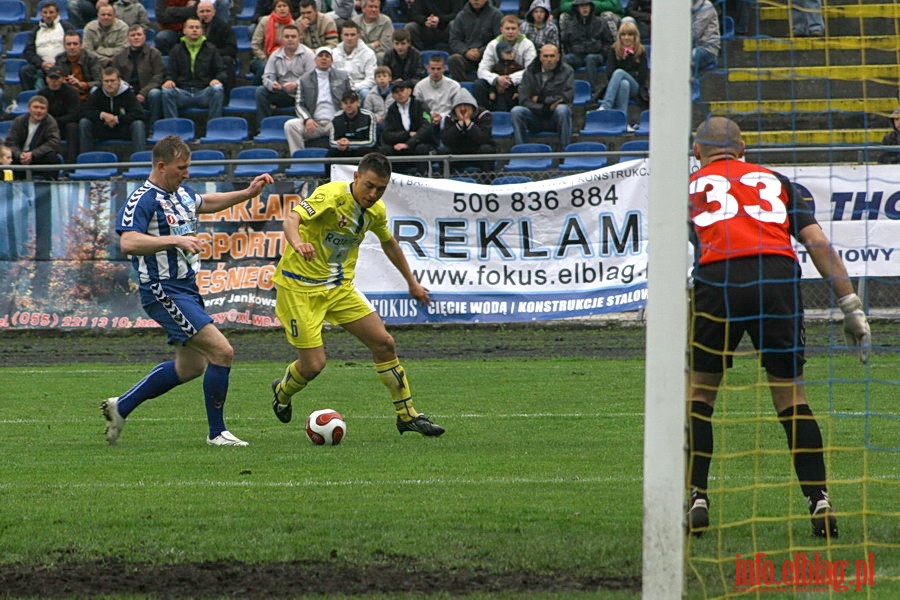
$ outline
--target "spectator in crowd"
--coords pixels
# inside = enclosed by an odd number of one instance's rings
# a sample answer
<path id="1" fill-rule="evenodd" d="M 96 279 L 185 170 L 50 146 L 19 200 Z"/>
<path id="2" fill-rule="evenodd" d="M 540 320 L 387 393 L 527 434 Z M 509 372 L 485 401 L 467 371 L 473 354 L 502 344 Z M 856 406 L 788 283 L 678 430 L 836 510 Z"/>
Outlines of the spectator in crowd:
<path id="1" fill-rule="evenodd" d="M 392 49 L 386 52 L 379 63 L 390 68 L 394 79 L 406 79 L 411 80 L 415 83 L 423 79 L 426 75 L 425 67 L 421 53 L 411 45 L 410 34 L 406 29 L 396 29 L 392 35 Z"/>
<path id="2" fill-rule="evenodd" d="M 165 77 L 166 70 L 161 53 L 154 47 L 147 44 L 145 29 L 140 25 L 136 24 L 129 27 L 128 36 L 128 47 L 119 53 L 113 60 L 113 65 L 120 74 L 121 78 L 130 85 L 137 99 L 150 114 L 150 122 L 152 123 L 162 118 L 162 104 L 161 87 Z"/>
<path id="3" fill-rule="evenodd" d="M 393 84 L 392 93 L 394 103 L 388 108 L 382 129 L 380 151 L 385 156 L 408 156 L 427 155 L 436 149 L 434 129 L 430 115 L 421 102 L 412 96 L 413 84 L 409 81 L 398 81 Z M 427 167 L 425 163 L 412 162 L 414 163 L 394 163 L 395 171 L 414 174 L 425 172 Z"/>
<path id="4" fill-rule="evenodd" d="M 633 21 L 625 19 L 620 26 L 617 41 L 610 50 L 607 61 L 607 71 L 609 79 L 598 110 L 613 109 L 627 113 L 630 100 L 634 100 L 644 108 L 649 107 L 649 70 L 646 52 L 641 42 L 637 26 Z M 633 127 L 629 124 L 629 131 L 633 131 Z"/>
<path id="5" fill-rule="evenodd" d="M 559 29 L 556 23 L 552 18 L 550 4 L 549 0 L 533 0 L 521 24 L 521 32 L 538 48 L 548 43 L 553 44 L 559 47 L 560 43 Z"/>
<path id="6" fill-rule="evenodd" d="M 104 66 L 110 65 L 114 57 L 128 45 L 127 40 L 128 25 L 116 16 L 116 9 L 108 4 L 97 7 L 97 19 L 86 24 L 83 34 L 84 38 L 83 42 L 84 48 L 101 58 Z"/>
<path id="7" fill-rule="evenodd" d="M 106 67 L 102 72 L 101 86 L 93 91 L 85 107 L 79 124 L 80 136 L 80 152 L 93 151 L 94 140 L 130 140 L 132 144 L 132 153 L 143 150 L 147 136 L 143 109 L 130 86 L 122 80 L 118 71 L 113 67 Z"/>
<path id="8" fill-rule="evenodd" d="M 155 46 L 164 55 L 168 55 L 171 49 L 178 44 L 182 36 L 184 24 L 187 18 L 196 16 L 197 0 L 155 0 L 155 11 L 159 30 L 155 39 Z"/>
<path id="9" fill-rule="evenodd" d="M 351 18 L 358 26 L 360 40 L 366 44 L 375 53 L 377 61 L 381 62 L 385 54 L 392 46 L 392 35 L 394 31 L 393 23 L 390 18 L 382 13 L 380 0 L 362 0 L 362 13 Z"/>
<path id="10" fill-rule="evenodd" d="M 313 51 L 300 43 L 300 32 L 296 25 L 287 25 L 282 32 L 282 46 L 272 53 L 267 62 L 262 81 L 256 92 L 257 122 L 273 114 L 272 107 L 292 107 L 296 105 L 296 99 L 301 77 L 315 69 L 315 57 Z"/>
<path id="11" fill-rule="evenodd" d="M 896 108 L 890 116 L 891 131 L 885 135 L 882 141 L 882 145 L 889 146 L 900 146 L 900 108 Z M 877 161 L 882 164 L 900 164 L 900 149 L 886 150 L 881 153 Z"/>
<path id="12" fill-rule="evenodd" d="M 349 76 L 352 88 L 359 93 L 360 97 L 364 100 L 367 93 L 374 84 L 374 71 L 377 66 L 377 61 L 374 51 L 364 44 L 360 43 L 358 25 L 352 21 L 346 21 L 341 28 L 341 43 L 334 49 L 333 56 L 335 67 L 346 72 Z"/>
<path id="13" fill-rule="evenodd" d="M 217 49 L 205 40 L 199 18 L 189 17 L 184 23 L 182 41 L 171 49 L 166 79 L 162 86 L 162 95 L 163 117 L 168 118 L 179 117 L 179 109 L 196 107 L 208 109 L 208 118 L 222 117 L 224 102 L 224 81 L 226 77 L 223 60 Z"/>
<path id="14" fill-rule="evenodd" d="M 116 10 L 116 16 L 130 26 L 137 24 L 141 25 L 145 30 L 152 28 L 147 10 L 139 0 L 116 0 L 113 4 Z M 109 0 L 97 0 L 100 2 Z"/>
<path id="15" fill-rule="evenodd" d="M 615 37 L 621 18 L 626 15 L 621 0 L 591 0 L 594 7 L 594 13 L 607 28 L 607 37 Z M 573 9 L 576 3 L 575 0 L 561 0 L 560 7 L 561 12 L 560 17 L 560 28 L 567 19 L 572 17 L 576 14 Z"/>
<path id="16" fill-rule="evenodd" d="M 297 118 L 288 120 L 284 126 L 290 154 L 305 147 L 306 141 L 326 138 L 330 135 L 334 117 L 346 92 L 352 89 L 348 74 L 344 71 L 335 68 L 333 61 L 333 53 L 337 51 L 325 46 L 316 50 L 315 69 L 305 74 L 300 81 L 300 90 L 296 97 L 295 107 Z"/>
<path id="17" fill-rule="evenodd" d="M 83 30 L 86 24 L 97 17 L 97 4 L 107 4 L 108 0 L 68 0 L 67 4 L 69 20 L 74 28 Z"/>
<path id="18" fill-rule="evenodd" d="M 44 96 L 37 94 L 29 98 L 28 113 L 20 115 L 14 119 L 4 144 L 12 150 L 14 165 L 53 165 L 60 164 L 60 139 L 58 126 L 55 120 L 48 112 L 48 101 Z M 55 179 L 57 174 L 53 171 L 34 171 L 33 178 Z M 26 179 L 26 171 L 16 171 L 15 179 Z"/>
<path id="19" fill-rule="evenodd" d="M 272 13 L 262 17 L 254 31 L 251 41 L 251 51 L 253 59 L 250 65 L 250 71 L 253 75 L 253 85 L 261 85 L 263 73 L 268 59 L 274 51 L 282 45 L 282 34 L 285 26 L 294 24 L 294 20 L 291 14 L 291 3 L 287 0 L 275 0 Z"/>
<path id="20" fill-rule="evenodd" d="M 294 20 L 300 32 L 301 42 L 311 50 L 324 46 L 332 48 L 336 47 L 340 40 L 336 24 L 333 18 L 319 11 L 316 5 L 316 0 L 301 0 L 299 9 L 300 15 L 299 19 Z"/>
<path id="21" fill-rule="evenodd" d="M 62 139 L 66 144 L 64 156 L 66 163 L 70 164 L 74 163 L 79 152 L 79 120 L 81 116 L 83 104 L 77 91 L 63 81 L 64 72 L 59 66 L 54 66 L 46 73 L 46 87 L 40 92 L 48 101 L 48 112 L 56 121 Z"/>
<path id="22" fill-rule="evenodd" d="M 693 0 L 692 9 L 692 54 L 691 58 L 692 80 L 692 97 L 695 102 L 700 99 L 700 71 L 716 66 L 721 44 L 718 15 L 710 0 Z"/>
<path id="23" fill-rule="evenodd" d="M 478 78 L 474 85 L 474 95 L 479 105 L 491 110 L 508 111 L 517 104 L 517 90 L 525 70 L 536 58 L 537 53 L 533 43 L 520 30 L 518 17 L 511 14 L 503 17 L 501 21 L 500 35 L 487 44 L 477 70 Z"/>
<path id="24" fill-rule="evenodd" d="M 253 24 L 258 24 L 262 17 L 266 16 L 272 13 L 274 9 L 274 0 L 258 0 L 251 20 Z M 297 0 L 290 0 L 291 14 L 294 19 L 299 19 L 301 14 Z"/>
<path id="25" fill-rule="evenodd" d="M 825 31 L 822 10 L 822 0 L 792 0 L 791 5 L 791 25 L 793 35 L 797 37 L 824 37 Z"/>
<path id="26" fill-rule="evenodd" d="M 450 25 L 449 42 L 451 53 L 449 59 L 450 77 L 458 82 L 467 81 L 474 81 L 475 77 L 468 74 L 476 71 L 481 60 L 486 46 L 495 37 L 500 28 L 500 23 L 503 17 L 502 13 L 486 0 L 468 0 L 467 4 L 461 9 Z"/>
<path id="27" fill-rule="evenodd" d="M 332 130 L 329 136 L 329 157 L 361 157 L 374 149 L 377 142 L 376 127 L 377 127 L 375 114 L 360 108 L 360 100 L 358 94 L 354 91 L 350 90 L 345 92 L 341 100 L 342 110 L 337 113 L 332 121 Z"/>
<path id="28" fill-rule="evenodd" d="M 442 144 L 439 153 L 488 155 L 497 153 L 497 145 L 493 138 L 492 127 L 493 118 L 490 111 L 478 105 L 473 96 L 466 89 L 460 89 L 450 113 L 445 116 L 441 125 L 440 134 Z M 451 163 L 453 168 L 460 171 L 469 168 L 488 170 L 493 169 L 493 161 L 460 161 Z"/>
<path id="29" fill-rule="evenodd" d="M 358 5 L 360 0 L 332 0 L 331 4 L 332 10 L 327 14 L 335 20 L 339 32 L 345 22 L 351 21 L 353 16 L 358 14 Z"/>
<path id="30" fill-rule="evenodd" d="M 227 75 L 224 81 L 226 92 L 234 86 L 238 51 L 235 33 L 231 25 L 218 15 L 214 0 L 200 0 L 197 6 L 197 16 L 201 23 L 203 33 L 207 41 L 211 44 L 220 52 Z"/>
<path id="31" fill-rule="evenodd" d="M 562 61 L 559 50 L 555 45 L 547 44 L 540 49 L 539 60 L 535 60 L 526 70 L 519 88 L 519 99 L 520 105 L 512 108 L 511 117 L 516 144 L 526 143 L 528 132 L 553 131 L 559 133 L 559 150 L 563 149 L 571 142 L 572 122 L 572 103 L 574 99 L 574 72 L 571 66 Z"/>
<path id="32" fill-rule="evenodd" d="M 466 0 L 414 0 L 409 8 L 409 20 L 404 27 L 410 32 L 412 44 L 419 50 L 438 50 L 449 51 L 449 30 L 451 22 L 464 6 Z"/>
<path id="33" fill-rule="evenodd" d="M 40 19 L 28 36 L 22 57 L 28 62 L 18 71 L 22 90 L 41 89 L 44 85 L 44 77 L 48 70 L 55 65 L 57 56 L 65 51 L 64 38 L 66 33 L 75 31 L 75 27 L 68 21 L 61 20 L 58 5 L 52 0 L 47 0 L 41 4 Z"/>
<path id="34" fill-rule="evenodd" d="M 561 27 L 561 36 L 564 52 L 564 61 L 574 69 L 585 67 L 585 78 L 591 85 L 593 91 L 598 90 L 598 80 L 599 68 L 604 65 L 604 60 L 610 46 L 615 42 L 617 33 L 614 29 L 611 33 L 607 24 L 595 14 L 595 7 L 591 0 L 572 0 L 572 14 L 564 22 Z"/>
<path id="35" fill-rule="evenodd" d="M 425 107 L 429 112 L 433 127 L 439 127 L 443 118 L 450 113 L 461 87 L 459 83 L 449 78 L 444 75 L 446 67 L 443 55 L 435 54 L 429 58 L 428 67 L 428 77 L 420 81 L 415 85 L 413 94 Z"/>
<path id="36" fill-rule="evenodd" d="M 388 108 L 393 102 L 391 91 L 392 72 L 390 68 L 383 65 L 377 67 L 375 71 L 375 85 L 365 99 L 363 108 L 368 111 L 374 114 L 378 125 L 382 124 Z"/>
<path id="37" fill-rule="evenodd" d="M 78 90 L 81 101 L 86 101 L 90 93 L 91 89 L 99 85 L 102 62 L 97 56 L 83 48 L 80 34 L 76 31 L 72 31 L 65 34 L 64 43 L 64 52 L 56 57 L 56 65 L 63 69 L 64 77 L 64 82 Z"/>
<path id="38" fill-rule="evenodd" d="M 629 0 L 626 10 L 626 16 L 630 17 L 635 20 L 642 40 L 647 43 L 650 43 L 651 37 L 651 12 L 652 0 Z M 737 0 L 743 2 L 746 0 Z"/>

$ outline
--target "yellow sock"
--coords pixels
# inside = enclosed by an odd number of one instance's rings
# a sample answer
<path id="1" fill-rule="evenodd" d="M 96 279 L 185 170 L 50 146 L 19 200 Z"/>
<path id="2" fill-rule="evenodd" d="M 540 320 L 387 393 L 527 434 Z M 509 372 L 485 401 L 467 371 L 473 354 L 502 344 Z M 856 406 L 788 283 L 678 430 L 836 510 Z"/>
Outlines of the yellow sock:
<path id="1" fill-rule="evenodd" d="M 388 362 L 382 363 L 376 363 L 376 370 L 380 380 L 388 389 L 391 395 L 396 413 L 403 421 L 409 421 L 418 416 L 412 402 L 411 393 L 405 371 L 396 358 Z"/>
<path id="2" fill-rule="evenodd" d="M 308 383 L 300 374 L 296 368 L 296 362 L 292 362 L 287 367 L 283 378 L 276 388 L 276 392 L 280 403 L 285 404 L 290 404 L 292 396 L 305 388 Z"/>

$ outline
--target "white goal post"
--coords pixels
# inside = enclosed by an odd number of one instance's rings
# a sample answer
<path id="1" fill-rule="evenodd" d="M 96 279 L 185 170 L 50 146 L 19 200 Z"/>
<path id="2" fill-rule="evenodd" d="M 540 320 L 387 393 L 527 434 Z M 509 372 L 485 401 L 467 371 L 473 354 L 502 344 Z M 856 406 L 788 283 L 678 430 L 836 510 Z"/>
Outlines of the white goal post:
<path id="1" fill-rule="evenodd" d="M 650 103 L 649 256 L 646 346 L 643 515 L 642 596 L 649 600 L 681 599 L 684 585 L 684 509 L 685 463 L 687 299 L 686 295 L 688 190 L 688 156 L 691 122 L 690 62 L 691 44 L 690 2 L 683 0 L 656 0 L 653 7 L 651 88 Z"/>

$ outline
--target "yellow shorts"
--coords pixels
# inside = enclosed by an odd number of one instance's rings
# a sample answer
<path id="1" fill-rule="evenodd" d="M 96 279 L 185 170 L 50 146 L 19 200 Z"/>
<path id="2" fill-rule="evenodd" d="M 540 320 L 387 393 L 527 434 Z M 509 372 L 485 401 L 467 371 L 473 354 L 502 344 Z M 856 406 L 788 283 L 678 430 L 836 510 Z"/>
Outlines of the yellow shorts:
<path id="1" fill-rule="evenodd" d="M 351 282 L 331 289 L 313 291 L 308 293 L 285 290 L 279 287 L 276 293 L 275 314 L 283 324 L 289 344 L 297 348 L 315 348 L 323 345 L 322 328 L 325 320 L 338 326 L 358 320 L 374 312 L 374 308 L 362 292 L 358 291 Z"/>

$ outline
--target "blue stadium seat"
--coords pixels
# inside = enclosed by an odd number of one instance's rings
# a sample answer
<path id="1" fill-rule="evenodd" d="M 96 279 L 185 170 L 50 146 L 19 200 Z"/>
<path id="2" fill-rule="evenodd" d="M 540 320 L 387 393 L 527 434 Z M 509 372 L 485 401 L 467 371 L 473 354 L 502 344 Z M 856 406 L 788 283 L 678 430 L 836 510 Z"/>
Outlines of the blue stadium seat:
<path id="1" fill-rule="evenodd" d="M 94 168 L 77 168 L 68 175 L 69 179 L 76 180 L 87 180 L 108 179 L 117 175 L 118 171 L 116 167 L 98 167 Z M 92 151 L 79 154 L 76 159 L 76 164 L 107 163 L 113 163 L 118 162 L 118 158 L 115 153 L 104 151 Z"/>
<path id="2" fill-rule="evenodd" d="M 13 117 L 28 113 L 28 103 L 30 99 L 38 93 L 37 90 L 26 90 L 18 92 L 16 99 L 16 108 L 10 113 Z"/>
<path id="3" fill-rule="evenodd" d="M 121 174 L 127 179 L 147 179 L 151 173 L 151 166 L 141 166 L 133 165 Z M 128 161 L 132 163 L 147 162 L 152 162 L 152 151 L 148 151 L 133 152 Z"/>
<path id="4" fill-rule="evenodd" d="M 19 70 L 28 63 L 25 59 L 14 58 L 12 59 L 5 59 L 4 62 L 5 67 L 4 84 L 8 86 L 19 86 L 21 83 L 19 77 Z"/>
<path id="5" fill-rule="evenodd" d="M 307 162 L 303 163 L 291 163 L 285 171 L 285 175 L 305 177 L 321 177 L 326 176 L 328 172 L 328 168 L 325 162 Z M 311 147 L 294 151 L 291 158 L 323 158 L 327 156 L 328 152 L 326 148 Z"/>
<path id="6" fill-rule="evenodd" d="M 722 30 L 721 39 L 723 40 L 730 39 L 735 37 L 735 22 L 732 16 L 724 16 L 722 20 Z"/>
<path id="7" fill-rule="evenodd" d="M 649 141 L 643 139 L 639 140 L 630 140 L 623 143 L 618 150 L 627 152 L 632 151 L 641 151 L 645 152 L 649 151 Z M 641 157 L 634 155 L 629 156 L 621 156 L 619 160 L 633 160 Z"/>
<path id="8" fill-rule="evenodd" d="M 559 170 L 564 171 L 587 171 L 600 168 L 604 166 L 608 163 L 607 157 L 599 156 L 588 157 L 580 156 L 566 156 L 563 161 L 559 164 Z M 563 151 L 567 153 L 594 151 L 602 152 L 607 150 L 607 146 L 599 142 L 586 141 L 582 142 L 569 143 Z"/>
<path id="9" fill-rule="evenodd" d="M 634 132 L 635 136 L 649 136 L 650 130 L 650 110 L 648 109 L 641 112 L 638 125 Z"/>
<path id="10" fill-rule="evenodd" d="M 155 47 L 156 35 L 156 30 L 148 28 L 145 28 L 146 45 L 150 46 Z"/>
<path id="11" fill-rule="evenodd" d="M 219 143 L 240 143 L 249 139 L 249 128 L 247 120 L 242 117 L 229 116 L 209 119 L 207 123 L 206 135 L 199 140 L 202 144 Z"/>
<path id="12" fill-rule="evenodd" d="M 589 102 L 592 96 L 592 88 L 590 82 L 582 79 L 575 79 L 575 90 L 573 102 L 573 106 L 584 106 Z"/>
<path id="13" fill-rule="evenodd" d="M 235 167 L 234 172 L 234 177 L 248 177 L 252 178 L 264 173 L 275 173 L 281 170 L 279 163 L 258 163 L 256 164 L 240 164 Z M 240 151 L 236 158 L 238 161 L 242 160 L 265 159 L 279 159 L 279 154 L 276 150 L 268 148 L 254 148 Z"/>
<path id="14" fill-rule="evenodd" d="M 156 21 L 155 4 L 155 0 L 141 0 L 141 4 L 143 5 L 146 10 L 148 14 L 149 20 L 152 23 Z"/>
<path id="15" fill-rule="evenodd" d="M 31 33 L 30 31 L 19 31 L 13 37 L 12 46 L 6 54 L 6 58 L 21 58 L 23 57 L 28 38 Z"/>
<path id="16" fill-rule="evenodd" d="M 552 159 L 542 157 L 526 158 L 512 158 L 503 168 L 504 171 L 540 171 L 552 169 Z M 510 149 L 510 153 L 549 153 L 553 151 L 550 145 L 539 143 L 525 143 L 513 145 Z"/>
<path id="17" fill-rule="evenodd" d="M 614 110 L 597 110 L 586 113 L 584 126 L 579 135 L 582 136 L 615 136 L 624 135 L 627 130 L 627 116 L 624 111 Z"/>
<path id="18" fill-rule="evenodd" d="M 491 181 L 491 185 L 498 185 L 515 184 L 528 183 L 533 182 L 532 177 L 515 175 L 516 176 L 500 176 L 496 177 Z"/>
<path id="19" fill-rule="evenodd" d="M 226 167 L 224 163 L 225 155 L 223 151 L 211 149 L 200 149 L 192 152 L 191 159 L 190 174 L 192 178 L 214 178 L 225 174 Z M 193 161 L 212 161 L 220 161 L 216 164 L 210 165 L 195 165 Z"/>
<path id="20" fill-rule="evenodd" d="M 511 138 L 514 134 L 511 118 L 511 113 L 506 111 L 492 111 L 491 114 L 493 119 L 492 132 L 494 138 Z"/>
<path id="21" fill-rule="evenodd" d="M 237 48 L 238 51 L 242 51 L 249 52 L 251 49 L 251 38 L 248 25 L 237 25 L 232 27 L 235 35 Z"/>
<path id="22" fill-rule="evenodd" d="M 517 14 L 519 10 L 519 0 L 500 0 L 499 10 L 505 15 L 508 14 Z"/>
<path id="23" fill-rule="evenodd" d="M 255 97 L 257 86 L 248 85 L 246 86 L 238 86 L 231 89 L 229 96 L 228 101 L 223 110 L 224 114 L 231 115 L 249 113 L 256 114 L 256 102 Z"/>
<path id="24" fill-rule="evenodd" d="M 241 22 L 252 22 L 254 13 L 257 5 L 257 0 L 243 0 L 241 11 L 234 17 L 235 20 Z"/>
<path id="25" fill-rule="evenodd" d="M 22 25 L 26 23 L 27 15 L 26 4 L 20 0 L 0 0 L 0 25 Z"/>
<path id="26" fill-rule="evenodd" d="M 193 120 L 185 118 L 164 118 L 157 121 L 153 124 L 153 133 L 148 139 L 148 143 L 154 143 L 169 135 L 176 135 L 186 142 L 195 140 L 195 126 Z"/>
<path id="27" fill-rule="evenodd" d="M 259 125 L 260 129 L 259 133 L 253 139 L 254 142 L 259 143 L 287 142 L 284 130 L 284 124 L 289 120 L 296 117 L 288 115 L 275 115 L 263 119 Z"/>
<path id="28" fill-rule="evenodd" d="M 9 132 L 11 128 L 13 120 L 5 120 L 0 122 L 0 143 L 3 143 Z"/>

